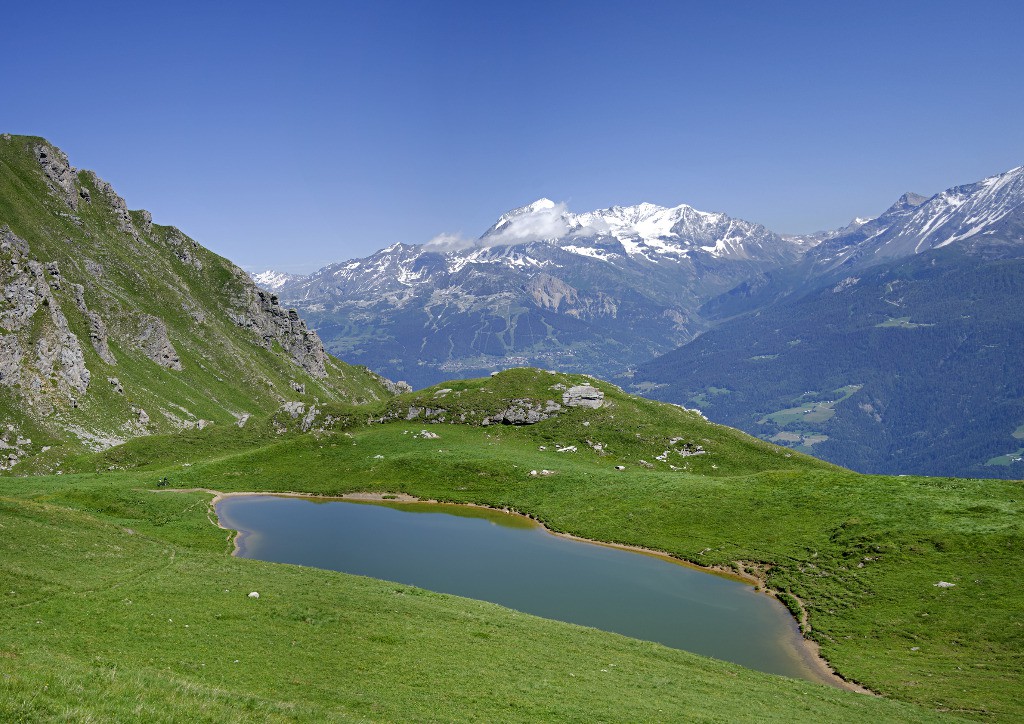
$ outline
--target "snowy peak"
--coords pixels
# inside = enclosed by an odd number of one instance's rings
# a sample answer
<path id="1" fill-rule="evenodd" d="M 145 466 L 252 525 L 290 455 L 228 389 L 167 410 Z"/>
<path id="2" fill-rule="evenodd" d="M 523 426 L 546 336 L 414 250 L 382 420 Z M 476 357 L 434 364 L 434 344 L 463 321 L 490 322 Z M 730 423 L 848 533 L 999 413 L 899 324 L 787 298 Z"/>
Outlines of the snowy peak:
<path id="1" fill-rule="evenodd" d="M 272 270 L 268 269 L 263 272 L 251 274 L 250 275 L 255 284 L 264 290 L 275 291 L 291 281 L 300 278 L 300 276 Z"/>
<path id="2" fill-rule="evenodd" d="M 928 198 L 912 193 L 905 194 L 882 215 L 854 228 L 848 227 L 826 238 L 812 254 L 819 268 L 832 269 L 842 264 L 864 266 L 948 246 L 955 243 L 970 240 L 972 244 L 999 243 L 1024 243 L 1024 167 L 1018 167 L 1005 173 L 986 178 L 976 183 L 954 187 Z"/>
<path id="3" fill-rule="evenodd" d="M 609 261 L 614 257 L 636 257 L 654 261 L 660 258 L 682 258 L 695 254 L 709 254 L 716 257 L 754 258 L 764 255 L 787 257 L 799 250 L 800 245 L 788 242 L 759 225 L 731 218 L 725 214 L 700 211 L 686 204 L 668 208 L 647 202 L 629 206 L 616 206 L 578 214 L 570 212 L 565 205 L 541 198 L 532 204 L 506 212 L 473 246 L 479 247 L 543 242 L 553 244 L 571 253 Z"/>

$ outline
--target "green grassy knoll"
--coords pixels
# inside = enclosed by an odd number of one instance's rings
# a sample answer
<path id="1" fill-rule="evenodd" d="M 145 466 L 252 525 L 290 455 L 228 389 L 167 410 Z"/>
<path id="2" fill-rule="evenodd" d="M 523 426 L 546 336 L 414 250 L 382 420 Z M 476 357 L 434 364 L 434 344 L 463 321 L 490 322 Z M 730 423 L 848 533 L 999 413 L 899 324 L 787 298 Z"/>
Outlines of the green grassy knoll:
<path id="1" fill-rule="evenodd" d="M 604 407 L 564 409 L 553 418 L 529 426 L 431 424 L 422 416 L 310 435 L 238 430 L 204 446 L 197 430 L 188 452 L 174 460 L 172 438 L 135 441 L 116 466 L 136 469 L 107 471 L 118 450 L 75 462 L 82 473 L 58 477 L 0 478 L 1 570 L 12 591 L 2 613 L 12 633 L 0 650 L 7 717 L 173 715 L 206 706 L 210 717 L 424 719 L 726 720 L 776 718 L 806 720 L 925 719 L 937 710 L 1009 720 L 1024 717 L 1021 701 L 1022 600 L 1015 570 L 1022 544 L 1020 482 L 860 476 L 703 420 L 695 413 L 626 395 L 609 385 L 592 382 L 606 393 Z M 552 528 L 599 540 L 644 545 L 709 565 L 769 566 L 768 584 L 805 607 L 814 638 L 840 673 L 904 703 L 849 694 L 768 676 L 609 634 L 532 618 L 497 607 L 345 575 L 229 558 L 225 534 L 207 520 L 207 494 L 154 492 L 154 484 L 165 475 L 173 486 L 331 494 L 372 490 L 513 508 L 534 515 Z M 480 418 L 517 401 L 542 402 L 583 378 L 518 369 L 489 379 L 462 381 L 394 398 L 384 417 L 432 406 L 434 419 Z M 262 592 L 258 602 L 244 598 L 249 589 Z"/>

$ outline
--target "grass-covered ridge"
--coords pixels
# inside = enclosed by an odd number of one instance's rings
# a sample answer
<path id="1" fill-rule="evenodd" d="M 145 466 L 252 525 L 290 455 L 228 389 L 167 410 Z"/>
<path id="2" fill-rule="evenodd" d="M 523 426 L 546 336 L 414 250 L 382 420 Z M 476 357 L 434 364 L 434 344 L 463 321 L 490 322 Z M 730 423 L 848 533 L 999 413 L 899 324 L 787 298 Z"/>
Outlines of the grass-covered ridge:
<path id="1" fill-rule="evenodd" d="M 328 357 L 322 370 L 301 360 L 315 356 L 302 349 L 284 349 L 281 343 L 301 338 L 305 329 L 282 310 L 274 321 L 247 274 L 227 260 L 211 252 L 175 228 L 152 223 L 145 212 L 129 211 L 111 187 L 92 173 L 67 167 L 63 155 L 43 138 L 3 134 L 0 140 L 0 286 L 6 293 L 0 297 L 0 418 L 3 422 L 4 456 L 15 454 L 22 470 L 52 471 L 67 457 L 146 434 L 172 433 L 198 424 L 231 425 L 246 415 L 267 415 L 286 401 L 350 405 L 385 399 L 388 395 L 376 375 Z M 179 359 L 177 365 L 153 360 L 163 333 Z M 88 381 L 73 376 L 87 370 Z M 309 336 L 310 347 L 320 344 Z"/>
<path id="2" fill-rule="evenodd" d="M 1021 545 L 1020 482 L 860 476 L 709 423 L 689 411 L 628 396 L 610 385 L 576 376 L 515 369 L 492 378 L 454 383 L 394 398 L 390 413 L 449 397 L 448 412 L 480 411 L 488 400 L 547 400 L 553 385 L 594 384 L 606 394 L 601 409 L 573 408 L 528 426 L 453 424 L 401 419 L 302 434 L 275 427 L 190 431 L 187 439 L 150 438 L 75 464 L 82 472 L 57 478 L 0 478 L 5 551 L 0 566 L 13 591 L 3 613 L 15 632 L 0 659 L 6 700 L 36 714 L 60 712 L 84 695 L 80 714 L 125 715 L 143 687 L 143 711 L 209 709 L 212 719 L 243 716 L 473 719 L 678 719 L 915 720 L 942 711 L 1012 720 L 1020 717 L 1022 619 L 1016 571 Z M 225 534 L 208 520 L 208 494 L 155 492 L 162 476 L 174 487 L 332 494 L 370 490 L 511 508 L 535 515 L 551 528 L 594 539 L 645 546 L 709 565 L 768 565 L 767 583 L 807 611 L 812 636 L 840 673 L 906 705 L 774 678 L 620 637 L 537 620 L 484 604 L 331 573 L 231 559 Z M 704 454 L 655 459 L 676 438 L 702 446 Z M 258 603 L 244 598 L 249 589 L 262 592 Z M 37 694 L 52 679 L 65 683 Z M 366 417 L 388 418 L 388 409 Z"/>

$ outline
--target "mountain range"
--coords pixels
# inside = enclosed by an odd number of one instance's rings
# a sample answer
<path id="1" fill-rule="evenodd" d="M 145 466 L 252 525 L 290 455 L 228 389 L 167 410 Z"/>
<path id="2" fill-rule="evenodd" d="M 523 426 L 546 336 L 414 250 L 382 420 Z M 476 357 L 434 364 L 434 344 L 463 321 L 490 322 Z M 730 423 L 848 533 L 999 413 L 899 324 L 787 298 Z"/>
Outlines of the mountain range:
<path id="1" fill-rule="evenodd" d="M 421 387 L 454 376 L 470 376 L 509 366 L 531 365 L 590 372 L 616 379 L 634 391 L 681 404 L 700 406 L 713 419 L 863 471 L 1020 476 L 1024 414 L 1016 370 L 1021 362 L 1018 262 L 1024 254 L 1024 167 L 926 197 L 907 192 L 877 218 L 859 218 L 839 230 L 786 237 L 757 224 L 687 207 L 617 206 L 577 215 L 546 198 L 509 212 L 474 241 L 443 236 L 422 245 L 397 244 L 368 257 L 334 264 L 303 278 L 266 273 L 258 279 L 309 318 L 330 351 Z M 815 412 L 796 414 L 810 403 Z"/>
<path id="2" fill-rule="evenodd" d="M 269 270 L 255 279 L 298 308 L 317 330 L 332 353 L 421 387 L 454 376 L 469 376 L 512 365 L 542 366 L 612 376 L 690 340 L 705 328 L 696 311 L 705 302 L 753 275 L 797 261 L 811 243 L 804 239 L 785 239 L 760 225 L 682 205 L 670 208 L 644 204 L 573 214 L 562 205 L 543 199 L 505 214 L 475 241 L 442 237 L 421 245 L 396 244 L 371 256 L 330 265 L 306 277 L 288 278 Z"/>

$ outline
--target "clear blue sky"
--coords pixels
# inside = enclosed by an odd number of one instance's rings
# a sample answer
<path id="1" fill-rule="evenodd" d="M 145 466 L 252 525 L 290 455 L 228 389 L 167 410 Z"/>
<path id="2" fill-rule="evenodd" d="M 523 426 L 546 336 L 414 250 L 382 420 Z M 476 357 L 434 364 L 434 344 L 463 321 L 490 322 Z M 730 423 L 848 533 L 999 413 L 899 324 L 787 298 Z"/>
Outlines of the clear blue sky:
<path id="1" fill-rule="evenodd" d="M 309 271 L 325 263 L 364 255 L 397 241 L 420 243 L 442 232 L 478 235 L 506 210 L 543 196 L 566 203 L 575 211 L 646 201 L 667 205 L 682 203 L 760 222 L 782 233 L 837 227 L 856 215 L 876 215 L 906 190 L 929 194 L 1024 164 L 1024 2 L 1008 2 L 564 2 L 249 2 L 232 3 L 7 3 L 0 17 L 0 131 L 43 135 L 113 184 L 133 208 L 150 208 L 157 222 L 177 225 L 209 247 L 250 269 L 267 267 Z"/>

